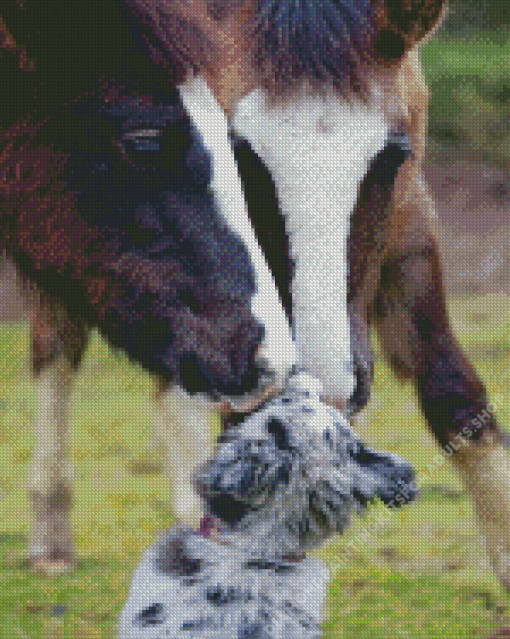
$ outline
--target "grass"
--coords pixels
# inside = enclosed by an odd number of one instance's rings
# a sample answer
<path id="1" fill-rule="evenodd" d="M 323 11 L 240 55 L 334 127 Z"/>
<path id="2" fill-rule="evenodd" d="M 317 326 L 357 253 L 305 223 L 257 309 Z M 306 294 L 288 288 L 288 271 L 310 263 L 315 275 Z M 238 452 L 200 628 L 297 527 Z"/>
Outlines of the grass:
<path id="1" fill-rule="evenodd" d="M 77 468 L 76 495 L 73 523 L 81 563 L 73 574 L 49 579 L 34 574 L 22 566 L 31 512 L 24 487 L 34 441 L 29 424 L 35 403 L 24 362 L 29 344 L 26 324 L 5 327 L 0 338 L 0 531 L 0 639 L 113 639 L 116 635 L 116 620 L 126 598 L 132 573 L 142 553 L 161 531 L 173 524 L 165 479 L 158 466 L 144 464 L 150 435 L 150 411 L 146 410 L 153 389 L 148 375 L 114 354 L 95 336 L 75 388 L 73 458 Z M 509 603 L 484 557 L 475 528 L 471 503 L 450 467 L 444 466 L 426 481 L 420 503 L 388 516 L 382 504 L 374 505 L 363 518 L 356 520 L 345 536 L 336 538 L 319 552 L 333 571 L 325 633 L 326 639 L 448 638 L 485 639 L 493 629 L 510 624 Z M 377 363 L 373 400 L 357 429 L 372 444 L 407 456 L 418 469 L 426 467 L 438 452 L 432 437 L 427 433 L 411 387 L 400 387 L 382 360 Z M 506 394 L 509 384 L 510 356 L 507 349 L 510 324 L 494 298 L 457 301 L 452 306 L 454 321 L 464 344 L 493 394 Z M 510 406 L 498 406 L 503 423 L 508 421 Z"/>
<path id="2" fill-rule="evenodd" d="M 497 34 L 487 31 L 474 31 L 467 37 L 438 36 L 425 46 L 422 53 L 425 74 L 432 93 L 429 115 L 429 130 L 432 140 L 441 145 L 444 151 L 462 145 L 463 153 L 469 153 L 474 158 L 497 164 L 507 170 L 510 165 L 510 63 L 510 28 L 505 28 Z"/>

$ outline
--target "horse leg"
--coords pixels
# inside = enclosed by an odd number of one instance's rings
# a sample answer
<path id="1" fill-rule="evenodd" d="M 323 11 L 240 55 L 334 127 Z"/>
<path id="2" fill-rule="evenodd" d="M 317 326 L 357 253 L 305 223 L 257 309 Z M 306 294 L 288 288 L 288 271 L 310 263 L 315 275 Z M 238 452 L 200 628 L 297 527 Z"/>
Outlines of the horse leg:
<path id="1" fill-rule="evenodd" d="M 159 414 L 156 418 L 155 428 L 157 428 L 156 441 L 162 442 L 165 456 L 165 469 L 173 501 L 173 512 L 178 521 L 196 528 L 200 522 L 203 512 L 202 502 L 195 491 L 191 482 L 195 468 L 204 463 L 212 456 L 214 445 L 212 430 L 213 421 L 219 412 L 205 399 L 191 396 L 177 386 L 171 386 L 161 383 L 158 395 Z"/>
<path id="2" fill-rule="evenodd" d="M 36 442 L 28 482 L 28 487 L 34 513 L 34 521 L 31 529 L 29 554 L 31 563 L 36 569 L 53 572 L 70 567 L 74 558 L 73 543 L 69 517 L 72 506 L 73 467 L 70 457 L 69 403 L 74 375 L 80 363 L 88 338 L 88 330 L 84 322 L 70 318 L 61 306 L 41 296 L 34 304 L 31 320 L 31 357 L 32 371 L 36 387 L 36 416 L 34 422 Z"/>
<path id="3" fill-rule="evenodd" d="M 439 444 L 451 458 L 475 504 L 476 513 L 494 569 L 505 588 L 510 589 L 510 454 L 494 414 L 495 406 L 489 402 L 484 384 L 463 352 L 450 326 L 446 308 L 439 255 L 435 239 L 424 215 L 415 217 L 400 243 L 391 247 L 383 264 L 377 297 L 373 309 L 373 313 L 385 354 L 394 370 L 401 379 L 412 379 L 416 386 L 420 404 L 429 425 Z"/>

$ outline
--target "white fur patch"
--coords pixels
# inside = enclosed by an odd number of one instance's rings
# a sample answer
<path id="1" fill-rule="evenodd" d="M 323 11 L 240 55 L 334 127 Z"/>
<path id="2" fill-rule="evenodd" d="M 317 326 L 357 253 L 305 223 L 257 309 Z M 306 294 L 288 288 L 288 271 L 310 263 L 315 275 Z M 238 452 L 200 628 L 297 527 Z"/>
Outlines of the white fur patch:
<path id="1" fill-rule="evenodd" d="M 213 170 L 213 180 L 211 184 L 219 210 L 231 230 L 241 238 L 250 255 L 256 276 L 256 293 L 252 301 L 252 313 L 261 322 L 265 329 L 265 338 L 258 355 L 266 358 L 270 367 L 277 375 L 276 386 L 281 388 L 290 369 L 296 361 L 296 353 L 288 322 L 277 291 L 275 283 L 258 242 L 250 222 L 241 183 L 230 140 L 227 118 L 203 78 L 192 78 L 179 88 L 188 114 L 199 131 L 206 147 L 212 156 Z"/>
<path id="2" fill-rule="evenodd" d="M 353 393 L 355 386 L 351 355 L 349 321 L 347 311 L 347 277 L 348 273 L 347 244 L 351 215 L 357 199 L 359 186 L 367 171 L 368 162 L 384 147 L 389 129 L 381 107 L 376 104 L 368 108 L 360 104 L 350 105 L 333 94 L 324 97 L 309 95 L 305 90 L 300 97 L 282 106 L 269 107 L 263 90 L 257 89 L 240 101 L 233 122 L 237 131 L 248 140 L 271 173 L 276 186 L 281 209 L 285 217 L 296 269 L 292 287 L 294 328 L 300 366 L 323 381 L 326 395 L 346 401 Z"/>
<path id="3" fill-rule="evenodd" d="M 246 555 L 230 546 L 223 546 L 200 536 L 190 536 L 188 531 L 184 538 L 193 550 L 193 556 L 201 558 L 202 570 L 187 579 L 177 574 L 167 575 L 158 568 L 159 543 L 154 544 L 145 554 L 134 573 L 128 599 L 119 618 L 119 639 L 152 639 L 196 637 L 230 639 L 249 636 L 238 631 L 246 624 L 245 618 L 256 620 L 264 610 L 271 614 L 271 637 L 292 638 L 312 637 L 312 631 L 304 622 L 301 627 L 297 621 L 301 616 L 316 622 L 324 620 L 329 572 L 322 560 L 310 557 L 295 565 L 292 572 L 250 569 L 246 565 Z M 140 614 L 156 604 L 162 606 L 162 620 L 160 624 L 148 624 L 144 627 L 136 622 Z M 226 593 L 242 593 L 242 599 L 222 606 L 214 604 L 205 593 L 221 590 Z M 195 622 L 195 628 L 182 628 L 186 622 Z"/>

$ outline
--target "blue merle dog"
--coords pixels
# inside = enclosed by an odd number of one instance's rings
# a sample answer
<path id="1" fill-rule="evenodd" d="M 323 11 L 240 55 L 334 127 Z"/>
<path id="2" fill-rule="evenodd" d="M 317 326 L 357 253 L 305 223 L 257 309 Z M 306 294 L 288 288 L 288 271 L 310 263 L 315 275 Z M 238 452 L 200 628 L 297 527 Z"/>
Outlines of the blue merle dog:
<path id="1" fill-rule="evenodd" d="M 402 457 L 370 451 L 354 434 L 342 414 L 322 403 L 320 383 L 305 372 L 292 377 L 284 393 L 244 421 L 221 435 L 214 455 L 195 475 L 195 487 L 207 506 L 207 514 L 198 530 L 175 526 L 149 549 L 135 573 L 128 601 L 121 615 L 119 633 L 120 639 L 318 639 L 321 635 L 329 572 L 322 560 L 306 556 L 305 551 L 319 546 L 334 532 L 344 532 L 354 507 L 358 512 L 377 496 L 388 505 L 400 505 L 412 498 L 413 469 Z"/>

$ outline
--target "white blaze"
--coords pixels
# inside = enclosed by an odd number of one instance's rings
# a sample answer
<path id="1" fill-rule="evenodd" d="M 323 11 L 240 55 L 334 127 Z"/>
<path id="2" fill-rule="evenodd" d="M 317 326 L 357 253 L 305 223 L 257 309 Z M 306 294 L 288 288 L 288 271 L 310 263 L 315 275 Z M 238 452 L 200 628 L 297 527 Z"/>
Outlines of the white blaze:
<path id="1" fill-rule="evenodd" d="M 288 372 L 296 360 L 295 347 L 292 338 L 289 325 L 272 276 L 250 222 L 241 182 L 229 136 L 229 128 L 227 118 L 203 78 L 192 78 L 180 87 L 180 92 L 188 114 L 200 133 L 206 147 L 212 156 L 213 178 L 211 185 L 219 211 L 231 230 L 238 235 L 249 252 L 256 276 L 256 293 L 252 301 L 252 313 L 265 328 L 265 339 L 260 351 L 261 355 L 267 358 L 269 366 L 277 375 L 277 385 L 282 385 Z"/>
<path id="2" fill-rule="evenodd" d="M 326 395 L 345 400 L 352 395 L 355 385 L 351 359 L 349 323 L 347 311 L 347 277 L 348 273 L 347 244 L 351 217 L 357 198 L 359 186 L 367 171 L 368 162 L 385 146 L 388 127 L 381 107 L 375 103 L 370 107 L 357 103 L 352 106 L 333 93 L 323 96 L 312 95 L 307 91 L 283 105 L 269 106 L 263 91 L 258 88 L 239 102 L 233 123 L 237 131 L 248 140 L 271 173 L 277 189 L 280 206 L 285 218 L 296 270 L 292 286 L 294 328 L 300 366 L 323 382 Z"/>

